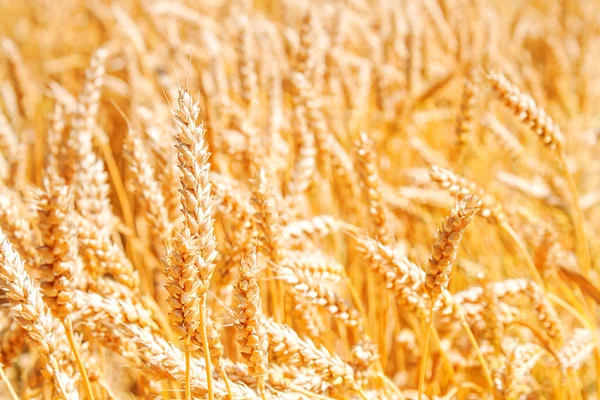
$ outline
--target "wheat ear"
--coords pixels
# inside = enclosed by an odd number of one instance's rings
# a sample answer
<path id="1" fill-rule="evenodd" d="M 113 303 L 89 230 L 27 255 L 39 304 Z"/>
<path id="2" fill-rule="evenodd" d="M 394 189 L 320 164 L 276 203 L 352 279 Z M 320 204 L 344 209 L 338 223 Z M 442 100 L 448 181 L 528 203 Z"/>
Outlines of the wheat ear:
<path id="1" fill-rule="evenodd" d="M 427 273 L 425 281 L 425 286 L 427 291 L 430 295 L 433 302 L 447 288 L 453 264 L 456 258 L 458 252 L 458 248 L 464 232 L 474 216 L 481 208 L 481 202 L 477 196 L 472 195 L 465 198 L 457 203 L 453 209 L 450 216 L 446 217 L 437 233 L 436 240 L 432 247 L 432 253 L 427 266 Z"/>
<path id="2" fill-rule="evenodd" d="M 280 215 L 278 211 L 272 186 L 267 179 L 266 171 L 261 168 L 255 180 L 253 190 L 252 203 L 255 209 L 255 218 L 256 228 L 258 232 L 259 248 L 269 257 L 273 264 L 279 264 L 285 254 L 281 236 L 282 230 L 280 220 Z M 278 322 L 282 322 L 284 318 L 283 291 L 281 282 L 270 278 L 274 278 L 273 268 L 269 265 L 266 271 L 267 278 L 269 278 L 269 291 L 272 298 L 272 314 Z"/>
<path id="3" fill-rule="evenodd" d="M 7 292 L 6 297 L 10 304 L 17 321 L 24 330 L 31 343 L 39 352 L 43 364 L 47 366 L 48 371 L 58 393 L 62 398 L 70 400 L 79 398 L 74 383 L 70 378 L 60 367 L 60 356 L 57 355 L 58 339 L 53 331 L 53 318 L 50 311 L 44 303 L 42 294 L 39 288 L 31 279 L 25 270 L 24 264 L 19 255 L 14 249 L 4 233 L 0 231 L 0 288 Z"/>
<path id="4" fill-rule="evenodd" d="M 258 392 L 265 400 L 265 378 L 268 362 L 268 339 L 262 319 L 262 311 L 260 293 L 258 282 L 259 273 L 256 250 L 254 250 L 243 260 L 239 270 L 239 279 L 235 289 L 235 295 L 237 303 L 235 325 L 237 333 L 237 340 L 240 346 L 240 351 L 251 375 L 256 378 Z"/>
<path id="5" fill-rule="evenodd" d="M 429 172 L 431 180 L 436 183 L 442 188 L 446 189 L 452 196 L 457 196 L 459 200 L 470 195 L 476 195 L 481 201 L 481 210 L 479 214 L 492 224 L 496 224 L 505 234 L 507 234 L 525 261 L 531 274 L 536 280 L 541 287 L 545 287 L 544 282 L 532 259 L 527 250 L 523 241 L 517 234 L 508 222 L 508 218 L 501 204 L 491 195 L 487 193 L 475 183 L 464 178 L 447 169 L 433 166 Z"/>
<path id="6" fill-rule="evenodd" d="M 68 187 L 52 168 L 48 168 L 43 183 L 43 190 L 38 203 L 39 226 L 43 245 L 39 250 L 42 263 L 40 267 L 42 272 L 41 287 L 46 302 L 51 310 L 64 326 L 67 338 L 83 380 L 86 394 L 89 399 L 94 399 L 92 387 L 77 344 L 74 338 L 71 314 L 75 306 L 74 297 L 77 277 L 81 274 L 82 268 L 79 262 L 77 251 L 77 235 L 72 197 Z"/>
<path id="7" fill-rule="evenodd" d="M 477 196 L 471 195 L 459 201 L 453 209 L 450 216 L 444 219 L 441 227 L 438 231 L 436 239 L 432 247 L 432 252 L 431 257 L 428 262 L 427 273 L 425 281 L 425 287 L 431 298 L 429 318 L 422 355 L 421 366 L 419 378 L 419 399 L 421 399 L 425 375 L 428 346 L 430 331 L 432 326 L 434 305 L 436 300 L 447 288 L 454 261 L 458 252 L 458 248 L 464 232 L 475 214 L 481 207 L 481 202 Z"/>
<path id="8" fill-rule="evenodd" d="M 165 199 L 160 188 L 159 184 L 155 179 L 154 169 L 151 163 L 149 154 L 141 137 L 136 131 L 130 128 L 125 143 L 125 149 L 130 175 L 130 183 L 138 197 L 140 204 L 144 210 L 144 216 L 149 227 L 153 248 L 159 258 L 164 256 L 165 243 L 172 229 L 172 225 L 169 219 L 168 213 L 165 203 Z"/>
<path id="9" fill-rule="evenodd" d="M 148 376 L 160 379 L 168 378 L 182 382 L 187 374 L 186 369 L 190 369 L 190 391 L 194 394 L 194 398 L 205 398 L 208 394 L 208 383 L 204 378 L 206 374 L 206 369 L 203 360 L 190 359 L 189 366 L 186 366 L 185 356 L 180 349 L 160 336 L 151 333 L 133 324 L 116 323 L 116 321 L 107 318 L 91 324 L 91 333 L 103 345 L 120 354 L 139 368 Z M 230 394 L 222 381 L 214 379 L 212 392 L 217 399 L 260 399 L 253 390 L 242 383 L 232 382 Z"/>
<path id="10" fill-rule="evenodd" d="M 200 112 L 199 103 L 194 101 L 187 91 L 180 89 L 177 110 L 172 112 L 179 131 L 176 137 L 179 165 L 181 172 L 181 201 L 184 218 L 184 227 L 176 237 L 177 244 L 174 256 L 182 262 L 174 263 L 176 267 L 168 272 L 170 282 L 167 287 L 171 295 L 172 315 L 176 324 L 183 319 L 185 326 L 177 328 L 186 343 L 187 366 L 190 362 L 190 339 L 198 329 L 207 368 L 208 398 L 214 400 L 212 382 L 210 345 L 207 333 L 207 293 L 215 266 L 214 262 L 217 255 L 217 246 L 213 228 L 214 222 L 211 212 L 212 202 L 210 176 L 209 152 L 204 137 L 205 132 L 202 123 L 197 124 Z M 188 367 L 186 383 L 186 395 L 188 399 L 191 397 Z M 192 302 L 193 307 L 186 306 L 187 302 Z"/>
<path id="11" fill-rule="evenodd" d="M 591 265 L 589 248 L 584 228 L 584 218 L 579 202 L 579 198 L 576 185 L 572 175 L 569 171 L 565 153 L 565 138 L 560 128 L 546 112 L 543 108 L 539 107 L 531 96 L 521 91 L 516 85 L 511 82 L 501 73 L 489 72 L 486 77 L 490 85 L 501 101 L 507 107 L 522 121 L 527 124 L 546 146 L 557 154 L 562 165 L 562 169 L 570 189 L 576 237 L 576 248 L 579 261 L 582 268 L 585 272 L 589 272 Z"/>

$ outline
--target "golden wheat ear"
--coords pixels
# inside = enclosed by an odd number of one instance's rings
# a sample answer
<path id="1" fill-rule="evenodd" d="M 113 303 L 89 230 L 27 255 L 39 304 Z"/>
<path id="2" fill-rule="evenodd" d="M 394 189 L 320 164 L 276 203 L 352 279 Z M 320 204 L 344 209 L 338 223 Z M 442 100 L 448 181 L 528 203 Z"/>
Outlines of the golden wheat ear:
<path id="1" fill-rule="evenodd" d="M 576 183 L 569 169 L 565 151 L 565 137 L 560 127 L 544 109 L 538 105 L 531 96 L 523 92 L 514 84 L 507 79 L 502 73 L 488 72 L 486 77 L 490 85 L 501 101 L 507 107 L 540 138 L 543 144 L 558 155 L 563 173 L 567 181 L 570 193 L 576 237 L 576 249 L 580 265 L 585 272 L 589 271 L 591 267 L 590 251 L 585 231 L 583 213 L 579 204 L 579 197 Z"/>
<path id="2" fill-rule="evenodd" d="M 251 375 L 257 379 L 257 389 L 262 398 L 266 399 L 265 380 L 268 363 L 268 338 L 264 324 L 260 293 L 258 282 L 260 271 L 257 265 L 256 249 L 243 259 L 239 269 L 239 279 L 235 288 L 236 308 L 236 320 L 235 324 L 240 351 Z"/>
<path id="3" fill-rule="evenodd" d="M 78 253 L 77 230 L 72 194 L 61 177 L 52 168 L 48 168 L 44 177 L 43 190 L 38 202 L 39 225 L 43 246 L 38 249 L 41 260 L 39 268 L 41 272 L 41 287 L 46 303 L 54 314 L 62 323 L 85 386 L 86 396 L 90 399 L 94 398 L 93 391 L 79 349 L 79 345 L 75 342 L 72 321 L 72 314 L 76 306 L 75 301 L 75 289 L 83 271 L 82 265 Z"/>
<path id="4" fill-rule="evenodd" d="M 4 234 L 0 232 L 0 288 L 6 292 L 6 297 L 20 326 L 24 329 L 29 342 L 38 350 L 43 364 L 47 367 L 47 375 L 53 382 L 56 391 L 64 398 L 79 398 L 73 375 L 69 376 L 61 367 L 62 356 L 59 351 L 59 340 L 54 331 L 54 319 L 49 308 L 45 305 L 41 290 L 25 270 L 24 264 L 20 256 L 14 249 Z"/>

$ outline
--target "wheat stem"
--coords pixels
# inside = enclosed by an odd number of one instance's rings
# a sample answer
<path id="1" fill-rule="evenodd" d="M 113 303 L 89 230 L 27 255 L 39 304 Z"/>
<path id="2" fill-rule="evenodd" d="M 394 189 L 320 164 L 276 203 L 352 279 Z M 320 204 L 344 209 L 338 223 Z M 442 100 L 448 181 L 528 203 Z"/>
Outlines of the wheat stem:
<path id="1" fill-rule="evenodd" d="M 355 389 L 358 394 L 361 398 L 363 400 L 370 400 L 369 397 L 368 398 L 366 394 L 361 388 L 357 388 Z"/>
<path id="2" fill-rule="evenodd" d="M 349 277 L 345 275 L 346 286 L 347 290 L 363 321 L 368 321 L 366 312 L 362 301 L 359 295 L 351 281 Z"/>
<path id="3" fill-rule="evenodd" d="M 573 220 L 576 238 L 575 243 L 577 256 L 581 268 L 584 272 L 588 273 L 591 269 L 590 253 L 585 231 L 583 212 L 579 203 L 579 199 L 577 187 L 572 174 L 569 172 L 566 159 L 565 153 L 561 151 L 559 156 L 567 183 L 570 191 L 573 210 Z"/>
<path id="4" fill-rule="evenodd" d="M 428 350 L 430 334 L 433 324 L 434 308 L 432 303 L 429 314 L 429 318 L 424 342 L 422 352 L 422 357 L 420 365 L 419 379 L 418 386 L 418 400 L 421 400 L 424 388 L 425 374 L 426 376 L 427 360 Z"/>
<path id="5" fill-rule="evenodd" d="M 397 395 L 400 400 L 405 400 L 405 398 L 402 393 L 400 389 L 393 382 L 393 381 L 382 372 L 377 372 L 377 376 L 381 379 L 384 384 L 388 387 Z"/>
<path id="6" fill-rule="evenodd" d="M 69 317 L 66 317 L 62 322 L 65 329 L 65 333 L 67 337 L 72 352 L 75 358 L 77 366 L 81 375 L 83 383 L 86 396 L 89 400 L 94 400 L 93 390 L 91 386 L 87 372 L 80 354 L 78 347 L 74 338 L 72 325 L 71 321 Z"/>
<path id="7" fill-rule="evenodd" d="M 6 375 L 3 367 L 0 367 L 0 378 L 7 388 L 12 399 L 13 400 L 19 400 L 19 399 L 10 381 Z"/>
<path id="8" fill-rule="evenodd" d="M 545 284 L 541 276 L 524 244 L 522 240 L 508 223 L 504 222 L 498 225 L 509 237 L 514 244 L 521 255 L 522 258 L 525 262 L 531 274 L 541 288 L 545 291 Z"/>
<path id="9" fill-rule="evenodd" d="M 233 399 L 233 396 L 231 386 L 231 382 L 224 369 L 222 369 L 219 373 L 224 381 L 229 399 Z M 265 395 L 265 391 L 261 392 L 261 396 L 264 397 Z"/>
<path id="10" fill-rule="evenodd" d="M 208 400 L 214 400 L 213 388 L 212 373 L 212 364 L 210 354 L 210 346 L 208 340 L 206 325 L 206 296 L 204 296 L 200 308 L 200 323 L 202 339 L 203 350 L 203 354 L 205 359 L 206 367 L 207 391 Z"/>
<path id="11" fill-rule="evenodd" d="M 186 365 L 185 374 L 185 392 L 186 400 L 192 400 L 191 389 L 191 356 L 190 341 L 190 337 L 187 335 L 184 341 L 185 355 L 185 367 Z"/>
<path id="12" fill-rule="evenodd" d="M 432 344 L 435 344 L 439 350 L 443 360 L 448 370 L 449 374 L 449 381 L 456 383 L 456 374 L 453 367 L 446 350 L 444 350 L 440 341 L 439 335 L 434 325 L 432 328 Z"/>
<path id="13" fill-rule="evenodd" d="M 464 319 L 465 318 L 461 318 L 461 323 L 467 335 L 477 354 L 477 356 L 481 364 L 487 382 L 490 388 L 494 388 L 494 385 L 487 363 L 484 358 L 479 346 L 474 335 L 472 331 Z"/>
<path id="14" fill-rule="evenodd" d="M 109 143 L 103 140 L 98 140 L 98 145 L 101 151 L 109 173 L 112 179 L 116 194 L 121 206 L 121 209 L 126 226 L 134 231 L 135 228 L 133 216 L 127 195 L 127 191 L 119 172 L 119 168 L 114 157 Z"/>
<path id="15" fill-rule="evenodd" d="M 291 384 L 286 385 L 292 390 L 296 392 L 300 393 L 308 397 L 309 398 L 319 400 L 335 400 L 331 397 L 330 397 L 314 393 L 307 390 L 297 385 Z"/>

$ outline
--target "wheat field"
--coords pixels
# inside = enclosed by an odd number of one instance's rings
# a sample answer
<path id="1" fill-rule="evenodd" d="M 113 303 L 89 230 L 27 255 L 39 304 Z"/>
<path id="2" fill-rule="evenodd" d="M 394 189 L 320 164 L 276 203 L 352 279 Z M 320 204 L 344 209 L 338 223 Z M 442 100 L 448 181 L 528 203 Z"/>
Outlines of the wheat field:
<path id="1" fill-rule="evenodd" d="M 600 2 L 589 0 L 83 0 L 0 0 L 0 399 L 20 399 L 355 399 L 359 400 L 600 399 L 600 91 L 597 69 L 600 58 Z"/>

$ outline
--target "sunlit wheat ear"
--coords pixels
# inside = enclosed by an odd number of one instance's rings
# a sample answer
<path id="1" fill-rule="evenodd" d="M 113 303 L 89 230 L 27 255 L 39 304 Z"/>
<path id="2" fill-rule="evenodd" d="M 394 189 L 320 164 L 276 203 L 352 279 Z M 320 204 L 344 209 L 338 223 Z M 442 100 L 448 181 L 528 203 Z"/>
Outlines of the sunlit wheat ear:
<path id="1" fill-rule="evenodd" d="M 185 354 L 172 343 L 167 341 L 163 338 L 131 324 L 116 324 L 107 318 L 97 324 L 98 331 L 92 333 L 102 345 L 122 355 L 133 366 L 151 377 L 159 379 L 169 378 L 179 382 L 185 382 L 186 370 L 190 369 L 190 391 L 197 397 L 204 398 L 209 394 L 207 380 L 205 379 L 206 373 L 205 363 L 194 358 L 187 366 Z M 217 398 L 259 399 L 255 392 L 243 384 L 231 383 L 230 393 L 221 380 L 214 379 L 212 391 Z"/>
<path id="2" fill-rule="evenodd" d="M 8 62 L 8 74 L 14 85 L 16 90 L 18 108 L 22 116 L 27 119 L 31 119 L 33 116 L 35 104 L 37 94 L 34 92 L 38 89 L 33 85 L 31 73 L 28 68 L 19 49 L 14 41 L 4 36 L 1 41 L 1 46 L 6 58 Z"/>
<path id="3" fill-rule="evenodd" d="M 175 234 L 165 260 L 165 265 L 167 277 L 167 284 L 166 288 L 170 294 L 168 301 L 172 310 L 170 314 L 172 326 L 176 333 L 184 337 L 193 335 L 199 324 L 199 318 L 198 311 L 200 307 L 200 297 L 197 293 L 198 281 L 197 283 L 195 264 L 197 256 L 194 252 L 195 248 L 193 240 L 186 235 L 186 231 Z"/>
<path id="4" fill-rule="evenodd" d="M 583 214 L 580 206 L 577 185 L 568 167 L 565 152 L 565 137 L 560 128 L 547 113 L 543 108 L 539 107 L 533 98 L 529 95 L 524 93 L 501 73 L 487 72 L 486 77 L 492 88 L 504 104 L 540 138 L 544 145 L 557 154 L 565 177 L 569 186 L 575 229 L 578 260 L 583 270 L 588 272 L 591 267 L 590 253 L 585 231 Z"/>
<path id="5" fill-rule="evenodd" d="M 292 288 L 292 291 L 296 293 L 316 306 L 322 307 L 326 310 L 336 319 L 348 327 L 355 329 L 362 334 L 364 329 L 364 322 L 358 311 L 352 307 L 341 297 L 317 279 L 313 279 L 310 275 L 301 270 L 284 266 L 276 270 L 279 278 Z"/>
<path id="6" fill-rule="evenodd" d="M 425 281 L 425 286 L 433 301 L 443 291 L 447 289 L 454 262 L 456 258 L 461 239 L 468 225 L 471 221 L 473 217 L 481 208 L 481 202 L 477 196 L 469 196 L 458 202 L 452 211 L 451 215 L 444 219 L 442 226 L 438 229 L 436 240 L 432 247 L 432 253 L 427 265 L 427 273 Z"/>
<path id="7" fill-rule="evenodd" d="M 0 151 L 4 157 L 2 164 L 2 170 L 0 170 L 0 175 L 11 185 L 18 186 L 23 184 L 24 176 L 24 167 L 23 160 L 17 155 L 24 150 L 24 145 L 20 140 L 17 134 L 4 113 L 0 109 Z"/>
<path id="8" fill-rule="evenodd" d="M 61 171 L 65 161 L 60 157 L 64 149 L 63 145 L 66 122 L 65 112 L 63 104 L 57 100 L 50 116 L 50 124 L 47 137 L 47 143 L 48 153 L 46 156 L 46 167 L 50 167 L 57 171 Z"/>
<path id="9" fill-rule="evenodd" d="M 475 77 L 473 71 L 468 71 L 463 84 L 460 108 L 460 114 L 456 122 L 457 148 L 457 160 L 460 164 L 464 163 L 466 152 L 473 151 L 474 137 L 475 133 L 477 110 L 477 88 L 475 82 Z"/>
<path id="10" fill-rule="evenodd" d="M 85 173 L 85 169 L 95 162 L 92 158 L 93 151 L 93 145 L 92 141 L 94 124 L 98 112 L 101 93 L 101 89 L 103 85 L 106 71 L 105 64 L 108 57 L 108 51 L 104 48 L 100 48 L 95 52 L 90 61 L 90 65 L 86 71 L 86 80 L 82 91 L 78 99 L 67 142 L 68 152 L 68 156 L 65 171 L 65 178 L 69 184 L 76 174 L 81 174 Z M 82 177 L 75 179 L 76 184 L 83 184 Z M 82 165 L 79 164 L 84 162 L 88 164 Z"/>
<path id="11" fill-rule="evenodd" d="M 38 256 L 36 248 L 38 243 L 37 230 L 34 214 L 30 214 L 25 208 L 25 205 L 15 192 L 6 190 L 8 191 L 0 194 L 0 225 L 8 239 L 14 248 L 22 257 L 23 261 L 29 264 L 34 264 L 38 262 Z"/>
<path id="12" fill-rule="evenodd" d="M 182 174 L 180 179 L 182 212 L 184 216 L 184 228 L 175 237 L 174 250 L 170 256 L 172 268 L 167 264 L 169 282 L 166 289 L 171 293 L 172 319 L 175 327 L 183 321 L 183 325 L 176 328 L 186 343 L 186 354 L 188 368 L 191 353 L 190 342 L 192 337 L 198 338 L 207 366 L 208 396 L 213 400 L 211 365 L 211 346 L 221 346 L 216 332 L 207 332 L 208 319 L 206 301 L 211 278 L 215 268 L 215 259 L 217 255 L 217 245 L 214 233 L 214 220 L 211 214 L 212 202 L 210 176 L 210 168 L 208 148 L 204 138 L 205 131 L 202 123 L 198 124 L 200 111 L 199 106 L 185 90 L 179 90 L 178 109 L 172 112 L 179 131 L 176 137 L 179 166 Z M 189 368 L 186 369 L 186 397 L 191 398 Z M 187 306 L 187 302 L 194 302 L 194 307 Z M 217 362 L 221 357 L 213 357 Z M 183 297 L 182 289 L 187 292 Z"/>
<path id="13" fill-rule="evenodd" d="M 361 257 L 369 267 L 378 277 L 386 290 L 394 297 L 397 304 L 416 314 L 418 317 L 425 317 L 427 309 L 426 304 L 426 299 L 424 295 L 425 279 L 425 273 L 416 265 L 407 260 L 403 260 L 398 257 L 390 247 L 386 246 L 375 240 L 364 237 L 358 237 L 358 250 Z"/>
<path id="14" fill-rule="evenodd" d="M 363 131 L 359 136 L 355 145 L 356 149 L 356 159 L 355 166 L 359 176 L 364 200 L 367 206 L 369 216 L 371 223 L 369 227 L 373 230 L 373 236 L 385 245 L 389 244 L 391 240 L 388 224 L 388 217 L 382 197 L 381 181 L 377 170 L 376 157 L 373 140 Z"/>
<path id="15" fill-rule="evenodd" d="M 451 215 L 445 218 L 437 233 L 436 240 L 432 247 L 432 252 L 427 267 L 427 274 L 425 280 L 425 287 L 431 298 L 429 320 L 422 358 L 419 385 L 419 396 L 421 395 L 423 386 L 423 381 L 425 374 L 428 342 L 433 316 L 434 305 L 437 299 L 447 288 L 455 259 L 457 255 L 459 246 L 466 228 L 471 221 L 473 217 L 480 209 L 482 204 L 480 199 L 474 195 L 470 195 L 458 201 L 452 210 Z"/>
<path id="16" fill-rule="evenodd" d="M 240 94 L 243 100 L 245 106 L 249 109 L 249 113 L 252 114 L 251 109 L 257 106 L 258 86 L 255 60 L 256 54 L 255 41 L 251 25 L 247 17 L 244 15 L 237 20 L 237 36 L 235 40 L 238 62 L 238 74 L 240 82 L 241 90 Z"/>
<path id="17" fill-rule="evenodd" d="M 497 200 L 487 193 L 474 182 L 470 181 L 448 169 L 433 166 L 429 171 L 430 179 L 442 188 L 447 190 L 451 195 L 456 197 L 461 200 L 468 196 L 473 195 L 477 196 L 481 204 L 481 216 L 485 218 L 491 223 L 501 224 L 505 222 L 507 217 L 501 205 Z"/>
<path id="18" fill-rule="evenodd" d="M 528 282 L 527 289 L 525 292 L 531 303 L 540 324 L 545 332 L 551 340 L 559 346 L 562 345 L 564 340 L 560 322 L 554 309 L 541 288 L 532 282 Z"/>
<path id="19" fill-rule="evenodd" d="M 581 365 L 581 363 L 587 359 L 592 352 L 594 347 L 594 339 L 592 333 L 587 329 L 582 329 L 580 328 L 575 330 L 570 339 L 566 341 L 565 345 L 558 351 L 558 358 L 560 361 L 560 365 L 562 369 L 575 368 Z"/>
<path id="20" fill-rule="evenodd" d="M 265 398 L 265 375 L 267 371 L 268 359 L 268 339 L 262 316 L 262 310 L 260 292 L 258 281 L 260 272 L 257 265 L 257 258 L 256 249 L 243 259 L 239 269 L 239 279 L 235 289 L 235 295 L 237 304 L 235 325 L 237 333 L 237 339 L 244 362 L 248 365 L 249 373 L 257 379 L 257 389 L 261 396 Z"/>
<path id="21" fill-rule="evenodd" d="M 509 354 L 507 362 L 506 387 L 504 395 L 508 399 L 517 399 L 531 391 L 526 382 L 526 379 L 535 365 L 545 353 L 543 348 L 532 343 L 522 344 L 516 345 Z"/>
<path id="22" fill-rule="evenodd" d="M 169 219 L 168 212 L 165 205 L 165 200 L 160 187 L 155 178 L 155 171 L 151 164 L 149 154 L 141 137 L 135 130 L 129 129 L 125 144 L 125 155 L 128 161 L 128 165 L 130 174 L 130 184 L 138 196 L 141 205 L 145 211 L 144 215 L 150 230 L 151 242 L 159 258 L 163 256 L 165 252 L 165 243 L 168 239 L 172 230 L 172 225 Z"/>
<path id="23" fill-rule="evenodd" d="M 486 219 L 489 223 L 497 225 L 511 240 L 525 262 L 530 273 L 541 287 L 544 287 L 544 282 L 531 257 L 523 241 L 517 234 L 508 222 L 508 218 L 501 203 L 497 199 L 473 182 L 447 169 L 434 166 L 429 170 L 430 179 L 441 187 L 445 189 L 452 195 L 461 200 L 470 195 L 475 195 L 481 200 L 481 210 L 479 214 Z"/>
<path id="24" fill-rule="evenodd" d="M 521 91 L 517 86 L 512 83 L 501 73 L 489 72 L 485 76 L 494 91 L 500 99 L 519 119 L 525 123 L 539 136 L 543 143 L 553 150 L 562 151 L 565 141 L 564 136 L 560 128 L 546 112 L 537 105 L 531 96 Z"/>
<path id="25" fill-rule="evenodd" d="M 46 303 L 63 325 L 84 382 L 86 393 L 89 398 L 93 398 L 92 388 L 76 342 L 73 335 L 72 316 L 75 306 L 75 289 L 83 271 L 81 262 L 78 256 L 77 229 L 72 196 L 63 179 L 59 177 L 53 169 L 49 167 L 44 178 L 43 188 L 38 203 L 39 226 L 43 245 L 39 250 L 41 261 L 40 269 L 42 273 L 41 279 L 41 287 Z"/>
<path id="26" fill-rule="evenodd" d="M 360 195 L 359 180 L 350 155 L 333 135 L 329 134 L 326 137 L 324 146 L 328 149 L 328 160 L 331 164 L 331 169 L 332 179 L 331 184 L 334 195 L 337 199 L 345 220 L 354 223 L 361 218 Z"/>
<path id="27" fill-rule="evenodd" d="M 48 169 L 44 181 L 44 189 L 41 193 L 38 203 L 39 224 L 43 246 L 39 249 L 42 263 L 40 267 L 42 272 L 41 281 L 41 287 L 47 303 L 57 317 L 63 319 L 73 312 L 74 306 L 74 295 L 77 276 L 83 271 L 78 257 L 78 246 L 72 195 L 62 179 L 52 169 Z"/>
<path id="28" fill-rule="evenodd" d="M 283 290 L 282 283 L 274 279 L 273 265 L 280 263 L 285 254 L 285 249 L 281 232 L 282 228 L 281 214 L 278 208 L 272 184 L 268 180 L 266 171 L 262 168 L 258 171 L 258 175 L 253 181 L 253 190 L 251 201 L 255 211 L 253 220 L 258 234 L 258 251 L 266 255 L 271 262 L 267 267 L 265 275 L 268 280 L 269 295 L 271 296 L 271 314 L 275 316 L 276 321 L 280 322 L 284 320 Z"/>
<path id="29" fill-rule="evenodd" d="M 360 392 L 360 388 L 356 382 L 352 368 L 336 355 L 332 355 L 324 347 L 318 347 L 309 339 L 302 339 L 291 329 L 285 325 L 277 323 L 269 319 L 264 320 L 269 339 L 269 354 L 281 361 L 287 361 L 293 365 L 304 365 L 312 369 L 326 380 L 335 385 L 339 385 L 347 387 Z"/>
<path id="30" fill-rule="evenodd" d="M 316 154 L 315 141 L 313 133 L 309 131 L 307 123 L 306 110 L 304 107 L 297 107 L 295 113 L 296 129 L 294 129 L 296 146 L 293 170 L 289 181 L 287 185 L 288 201 L 292 206 L 301 206 L 302 195 L 309 189 L 312 183 L 316 169 Z"/>
<path id="31" fill-rule="evenodd" d="M 493 285 L 489 283 L 487 279 L 483 273 L 479 273 L 477 277 L 479 283 L 482 289 L 483 294 L 482 296 L 484 309 L 483 314 L 483 318 L 485 322 L 485 331 L 484 333 L 487 339 L 493 346 L 495 354 L 498 355 L 502 352 L 502 341 L 504 326 L 498 315 L 499 303 L 497 294 L 493 289 Z"/>
<path id="32" fill-rule="evenodd" d="M 75 384 L 67 374 L 60 368 L 57 356 L 58 340 L 53 331 L 53 318 L 50 311 L 44 303 L 42 294 L 39 288 L 31 279 L 25 270 L 24 265 L 18 253 L 14 250 L 4 234 L 0 232 L 0 288 L 6 292 L 6 297 L 19 324 L 25 331 L 30 342 L 39 352 L 42 362 L 46 367 L 47 375 L 53 382 L 56 390 L 60 396 L 67 399 L 72 398 L 79 398 Z"/>
<path id="33" fill-rule="evenodd" d="M 290 251 L 280 265 L 290 267 L 294 270 L 299 270 L 315 279 L 330 282 L 338 282 L 347 278 L 345 268 L 345 266 L 334 259 L 322 253 L 307 251 Z"/>
<path id="34" fill-rule="evenodd" d="M 524 156 L 525 152 L 525 149 L 511 131 L 503 124 L 491 113 L 486 113 L 482 119 L 482 125 L 487 128 L 492 135 L 496 138 L 503 150 L 507 152 L 510 156 L 512 158 L 516 160 Z"/>

